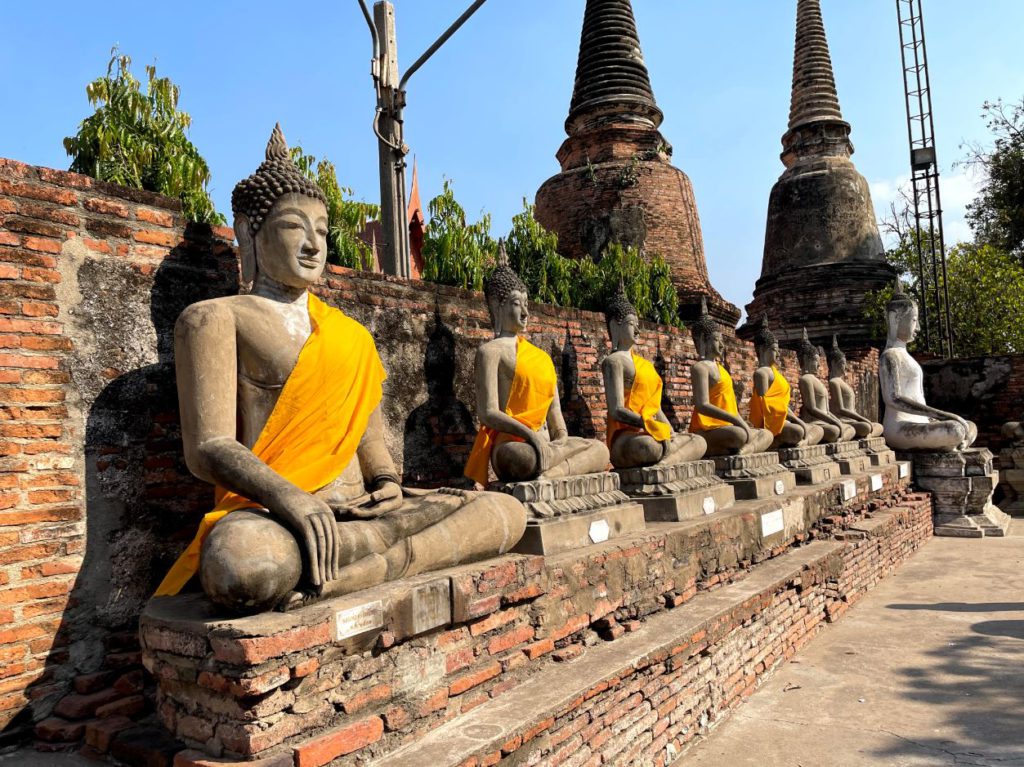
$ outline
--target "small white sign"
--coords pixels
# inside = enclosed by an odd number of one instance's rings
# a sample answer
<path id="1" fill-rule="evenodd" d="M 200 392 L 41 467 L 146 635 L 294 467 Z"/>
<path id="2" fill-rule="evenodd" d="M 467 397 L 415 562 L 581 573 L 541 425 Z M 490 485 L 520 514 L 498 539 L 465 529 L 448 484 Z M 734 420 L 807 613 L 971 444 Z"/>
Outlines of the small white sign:
<path id="1" fill-rule="evenodd" d="M 609 540 L 610 529 L 607 521 L 603 519 L 591 523 L 589 530 L 589 536 L 592 543 L 600 543 Z"/>
<path id="2" fill-rule="evenodd" d="M 910 464 L 909 462 L 899 462 L 898 467 L 898 475 L 900 479 L 905 478 L 909 476 Z"/>
<path id="3" fill-rule="evenodd" d="M 784 528 L 784 519 L 782 509 L 765 513 L 761 515 L 762 537 L 767 537 L 776 533 L 782 532 Z"/>
<path id="4" fill-rule="evenodd" d="M 842 496 L 844 501 L 852 500 L 857 494 L 856 484 L 855 480 L 846 480 L 842 482 Z"/>
<path id="5" fill-rule="evenodd" d="M 376 601 L 337 611 L 335 615 L 335 639 L 339 641 L 365 632 L 383 627 L 383 605 L 381 600 Z"/>
<path id="6" fill-rule="evenodd" d="M 872 474 L 870 477 L 870 487 L 872 491 L 878 491 L 882 489 L 883 485 L 883 476 L 880 474 Z"/>
<path id="7" fill-rule="evenodd" d="M 784 481 L 780 479 L 781 480 L 776 480 L 774 487 L 774 491 L 776 495 L 780 495 L 784 494 L 785 490 L 785 485 Z"/>
<path id="8" fill-rule="evenodd" d="M 715 500 L 713 496 L 706 496 L 703 501 L 703 512 L 707 515 L 714 513 L 717 509 L 717 505 Z"/>

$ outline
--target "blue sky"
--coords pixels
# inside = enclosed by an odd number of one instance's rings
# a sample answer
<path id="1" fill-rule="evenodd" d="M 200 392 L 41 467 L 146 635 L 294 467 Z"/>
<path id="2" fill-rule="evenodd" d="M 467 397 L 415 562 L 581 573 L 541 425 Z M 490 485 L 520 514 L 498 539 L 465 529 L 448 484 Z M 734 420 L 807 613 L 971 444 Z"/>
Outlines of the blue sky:
<path id="1" fill-rule="evenodd" d="M 69 164 L 61 143 L 90 112 L 83 86 L 103 72 L 114 43 L 133 58 L 138 77 L 149 62 L 182 87 L 181 107 L 193 116 L 191 138 L 212 166 L 214 202 L 227 214 L 232 185 L 256 167 L 274 122 L 279 120 L 289 141 L 336 162 L 341 181 L 367 200 L 378 199 L 376 143 L 370 130 L 374 101 L 369 73 L 370 39 L 356 0 L 292 3 L 232 0 L 143 4 L 114 0 L 89 5 L 53 0 L 46 3 L 4 3 L 4 44 L 0 49 L 1 156 L 61 169 Z M 633 0 L 640 36 L 658 103 L 666 115 L 661 131 L 675 148 L 674 161 L 694 182 L 712 282 L 728 299 L 741 306 L 749 302 L 760 267 L 768 193 L 783 167 L 778 159 L 788 106 L 796 0 Z M 444 176 L 454 179 L 456 194 L 471 216 L 490 211 L 495 234 L 503 234 L 523 201 L 559 169 L 554 155 L 565 136 L 563 126 L 572 90 L 584 0 L 490 0 L 410 82 L 406 139 L 417 158 L 424 202 L 439 191 Z M 968 236 L 961 215 L 977 181 L 951 163 L 963 157 L 962 142 L 988 139 L 979 109 L 985 99 L 1024 97 L 1024 62 L 1019 51 L 1024 5 L 1020 0 L 924 0 L 948 241 Z M 853 127 L 854 161 L 872 185 L 876 207 L 884 210 L 907 171 L 906 127 L 894 0 L 822 0 L 843 113 Z M 406 68 L 464 8 L 470 0 L 395 0 L 400 66 Z"/>

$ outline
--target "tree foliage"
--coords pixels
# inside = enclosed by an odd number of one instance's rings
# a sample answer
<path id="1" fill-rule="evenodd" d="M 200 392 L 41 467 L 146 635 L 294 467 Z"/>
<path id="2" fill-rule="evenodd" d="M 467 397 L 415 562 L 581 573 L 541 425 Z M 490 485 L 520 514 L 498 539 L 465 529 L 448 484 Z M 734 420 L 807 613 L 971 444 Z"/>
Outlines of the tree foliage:
<path id="1" fill-rule="evenodd" d="M 86 85 L 87 98 L 96 111 L 80 123 L 77 135 L 63 139 L 65 150 L 73 159 L 69 170 L 113 183 L 142 189 L 178 198 L 182 201 L 184 215 L 189 220 L 222 225 L 226 220 L 215 209 L 207 189 L 210 178 L 208 165 L 186 135 L 192 120 L 187 113 L 178 111 L 179 89 L 169 78 L 157 76 L 155 66 L 146 66 L 147 82 L 146 93 L 141 92 L 141 83 L 131 74 L 131 59 L 114 48 L 105 75 Z"/>
<path id="2" fill-rule="evenodd" d="M 484 213 L 479 221 L 468 224 L 465 210 L 455 198 L 450 179 L 445 179 L 442 193 L 430 200 L 428 207 L 430 218 L 425 230 L 422 254 L 424 263 L 423 280 L 477 290 L 482 290 L 484 276 L 493 268 L 497 244 L 490 234 L 491 223 L 489 214 Z"/>
<path id="3" fill-rule="evenodd" d="M 291 158 L 305 175 L 317 184 L 327 201 L 328 223 L 328 261 L 349 268 L 368 270 L 373 268 L 373 254 L 371 246 L 364 242 L 361 236 L 369 223 L 380 219 L 379 205 L 350 199 L 353 193 L 350 188 L 339 186 L 335 165 L 326 158 L 318 161 L 316 157 L 305 153 L 299 145 L 291 149 Z"/>

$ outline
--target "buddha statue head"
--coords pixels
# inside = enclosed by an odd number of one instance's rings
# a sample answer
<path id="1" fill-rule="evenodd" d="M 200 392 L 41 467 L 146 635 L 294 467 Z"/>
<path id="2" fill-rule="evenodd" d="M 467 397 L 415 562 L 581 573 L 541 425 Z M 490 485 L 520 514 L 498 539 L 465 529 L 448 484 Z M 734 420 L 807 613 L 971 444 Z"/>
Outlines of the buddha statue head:
<path id="1" fill-rule="evenodd" d="M 830 378 L 843 378 L 846 372 L 847 366 L 847 360 L 845 355 L 838 343 L 838 336 L 834 334 L 832 340 L 832 345 L 827 354 L 827 359 Z"/>
<path id="2" fill-rule="evenodd" d="M 690 329 L 698 355 L 705 360 L 721 360 L 724 356 L 724 342 L 720 328 L 709 315 L 705 298 L 702 295 L 700 315 L 697 320 L 691 324 Z"/>
<path id="3" fill-rule="evenodd" d="M 611 343 L 614 351 L 630 350 L 639 340 L 639 319 L 637 310 L 631 303 L 626 295 L 624 285 L 620 282 L 619 288 L 616 294 L 610 301 L 605 311 L 605 318 Z"/>
<path id="4" fill-rule="evenodd" d="M 817 346 L 810 341 L 806 328 L 802 328 L 802 336 L 797 345 L 798 358 L 802 373 L 807 374 L 807 373 L 816 374 L 819 368 L 820 358 L 820 354 Z"/>
<path id="5" fill-rule="evenodd" d="M 525 332 L 529 318 L 527 286 L 509 265 L 503 241 L 499 240 L 498 249 L 497 266 L 484 281 L 484 292 L 496 336 L 507 335 L 519 335 Z"/>
<path id="6" fill-rule="evenodd" d="M 326 262 L 328 221 L 325 197 L 316 184 L 301 173 L 290 157 L 288 148 L 279 125 L 275 125 L 266 149 L 265 160 L 251 176 L 239 182 L 233 190 L 231 203 L 234 216 L 234 228 L 241 259 L 241 282 L 250 285 L 258 277 L 293 288 L 304 288 L 316 282 L 322 274 Z"/>
<path id="7" fill-rule="evenodd" d="M 778 339 L 770 329 L 766 315 L 762 315 L 754 335 L 753 340 L 758 361 L 759 367 L 769 367 L 781 363 Z"/>
<path id="8" fill-rule="evenodd" d="M 900 279 L 897 277 L 892 298 L 886 303 L 886 315 L 889 346 L 895 341 L 899 341 L 905 344 L 913 341 L 916 336 L 918 328 L 918 308 L 916 302 L 904 292 Z"/>

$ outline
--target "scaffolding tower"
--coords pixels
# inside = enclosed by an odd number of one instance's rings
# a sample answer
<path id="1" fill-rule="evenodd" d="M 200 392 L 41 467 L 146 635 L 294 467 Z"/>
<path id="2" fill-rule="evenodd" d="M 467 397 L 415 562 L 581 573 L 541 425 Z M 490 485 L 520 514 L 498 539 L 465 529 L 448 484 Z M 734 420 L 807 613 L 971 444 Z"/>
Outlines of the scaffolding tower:
<path id="1" fill-rule="evenodd" d="M 948 293 L 939 175 L 934 136 L 934 126 L 921 0 L 896 0 L 899 25 L 911 166 L 912 199 L 916 231 L 912 232 L 918 267 L 920 318 L 925 349 L 945 357 L 954 356 Z"/>

